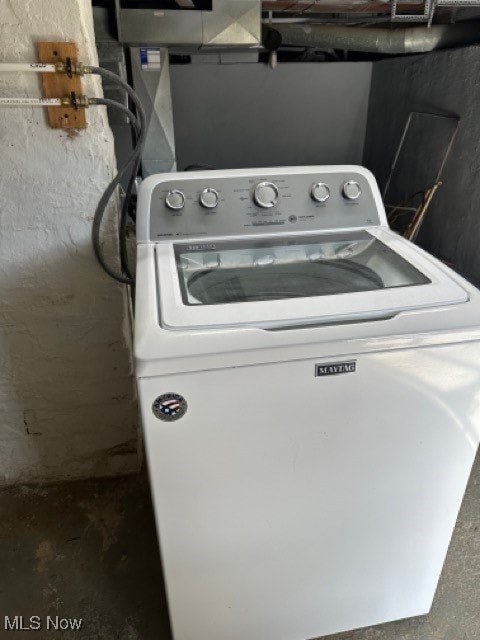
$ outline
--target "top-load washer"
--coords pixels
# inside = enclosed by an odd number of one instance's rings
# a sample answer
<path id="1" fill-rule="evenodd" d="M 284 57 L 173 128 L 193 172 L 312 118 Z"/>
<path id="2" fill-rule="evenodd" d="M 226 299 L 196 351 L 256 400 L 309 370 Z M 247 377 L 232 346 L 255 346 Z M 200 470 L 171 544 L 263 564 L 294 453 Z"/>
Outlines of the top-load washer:
<path id="1" fill-rule="evenodd" d="M 147 457 L 174 640 L 302 640 L 429 612 L 479 441 L 480 431 L 480 292 L 447 267 L 390 230 L 373 174 L 357 166 L 319 166 L 168 174 L 148 177 L 141 186 L 139 197 L 135 359 Z"/>

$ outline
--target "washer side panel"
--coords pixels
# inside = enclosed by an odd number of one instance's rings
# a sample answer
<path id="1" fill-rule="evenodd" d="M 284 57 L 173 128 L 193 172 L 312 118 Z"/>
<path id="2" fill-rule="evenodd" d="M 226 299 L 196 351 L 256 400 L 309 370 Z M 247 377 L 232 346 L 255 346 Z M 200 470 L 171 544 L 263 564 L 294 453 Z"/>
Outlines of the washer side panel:
<path id="1" fill-rule="evenodd" d="M 361 355 L 343 374 L 327 375 L 338 361 L 307 360 L 144 379 L 138 380 L 149 467 L 175 640 L 300 640 L 420 614 L 429 610 L 479 441 L 480 423 L 480 343 Z M 186 399 L 189 408 L 181 419 L 170 423 L 156 419 L 152 411 L 152 402 L 163 393 L 178 393 Z"/>

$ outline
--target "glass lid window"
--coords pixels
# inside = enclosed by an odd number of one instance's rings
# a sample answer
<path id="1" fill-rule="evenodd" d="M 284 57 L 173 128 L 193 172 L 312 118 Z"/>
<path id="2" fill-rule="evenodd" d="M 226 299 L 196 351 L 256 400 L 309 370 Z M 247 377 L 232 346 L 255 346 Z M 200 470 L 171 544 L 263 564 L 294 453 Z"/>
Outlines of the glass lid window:
<path id="1" fill-rule="evenodd" d="M 181 291 L 184 305 L 209 305 L 333 295 L 427 284 L 431 281 L 407 261 L 383 243 L 364 231 L 354 233 L 277 239 L 228 241 L 215 243 L 176 244 L 174 248 Z"/>

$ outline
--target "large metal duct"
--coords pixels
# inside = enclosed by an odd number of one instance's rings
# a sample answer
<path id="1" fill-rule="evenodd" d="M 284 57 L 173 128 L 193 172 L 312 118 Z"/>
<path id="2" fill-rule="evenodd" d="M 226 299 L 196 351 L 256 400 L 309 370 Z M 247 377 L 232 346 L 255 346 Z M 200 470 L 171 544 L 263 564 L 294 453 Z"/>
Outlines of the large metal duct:
<path id="1" fill-rule="evenodd" d="M 390 14 L 392 9 L 391 0 L 318 0 L 314 2 L 311 0 L 297 0 L 295 3 L 290 0 L 262 0 L 262 10 L 279 12 L 304 16 L 312 16 L 324 13 L 350 13 L 359 14 L 366 13 L 370 14 L 375 13 L 386 13 Z M 404 11 L 409 13 L 418 12 L 420 16 L 424 11 L 425 0 L 397 0 L 397 8 L 399 12 Z"/>
<path id="2" fill-rule="evenodd" d="M 402 28 L 368 27 L 358 27 L 317 24 L 288 23 L 274 24 L 264 31 L 264 41 L 267 48 L 272 49 L 271 42 L 275 42 L 277 46 L 288 45 L 320 49 L 334 49 L 385 54 L 404 54 L 428 52 L 432 50 L 476 43 L 480 42 L 480 21 L 453 24 Z"/>

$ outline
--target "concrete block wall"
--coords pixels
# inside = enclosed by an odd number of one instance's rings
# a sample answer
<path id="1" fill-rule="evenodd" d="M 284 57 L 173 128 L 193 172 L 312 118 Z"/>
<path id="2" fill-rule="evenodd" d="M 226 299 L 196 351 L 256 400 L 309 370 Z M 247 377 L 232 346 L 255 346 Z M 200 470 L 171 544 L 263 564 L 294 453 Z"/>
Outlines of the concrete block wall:
<path id="1" fill-rule="evenodd" d="M 88 114 L 89 126 L 85 131 L 69 132 L 49 128 L 44 110 L 4 108 L 0 111 L 0 483 L 33 482 L 128 473 L 139 469 L 136 405 L 133 380 L 127 293 L 124 287 L 115 283 L 102 272 L 94 259 L 90 238 L 93 213 L 101 193 L 115 171 L 113 140 L 104 108 L 90 108 Z M 62 40 L 78 42 L 82 62 L 97 63 L 90 0 L 0 0 L 0 61 L 36 61 L 36 40 Z M 41 96 L 38 75 L 0 75 L 0 96 Z M 84 90 L 89 95 L 101 95 L 101 84 L 97 78 L 84 78 Z M 108 226 L 112 254 L 114 250 L 114 219 Z"/>
<path id="2" fill-rule="evenodd" d="M 460 118 L 459 129 L 442 177 L 443 184 L 435 195 L 418 238 L 418 244 L 447 263 L 476 285 L 480 285 L 480 226 L 479 222 L 480 200 L 480 120 L 478 116 L 480 100 L 480 46 L 473 46 L 460 49 L 440 51 L 425 55 L 402 57 L 374 63 L 373 69 L 364 160 L 365 165 L 375 173 L 381 187 L 385 184 L 409 111 L 431 112 Z M 393 204 L 399 204 L 418 189 L 432 186 L 453 127 L 444 119 L 423 117 L 416 119 L 401 159 L 401 169 L 386 200 Z"/>

